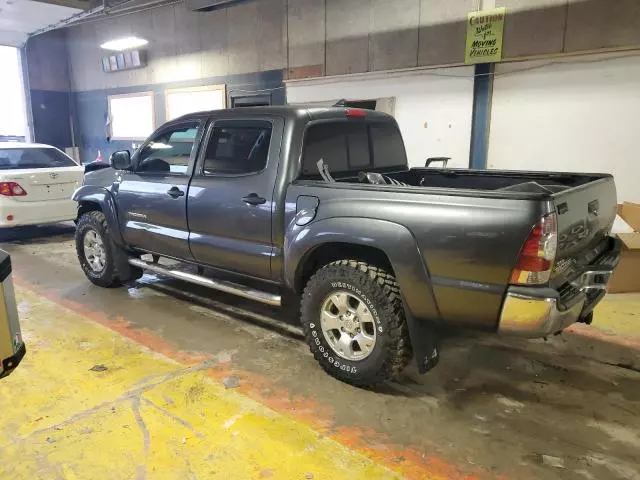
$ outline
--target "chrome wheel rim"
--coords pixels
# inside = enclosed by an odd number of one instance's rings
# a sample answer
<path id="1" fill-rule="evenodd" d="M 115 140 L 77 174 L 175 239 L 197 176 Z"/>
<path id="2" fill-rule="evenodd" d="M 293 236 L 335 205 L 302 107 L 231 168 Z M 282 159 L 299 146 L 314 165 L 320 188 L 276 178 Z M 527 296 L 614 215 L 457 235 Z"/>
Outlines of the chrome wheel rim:
<path id="1" fill-rule="evenodd" d="M 94 230 L 90 229 L 85 232 L 83 243 L 84 254 L 88 264 L 92 271 L 98 273 L 104 270 L 106 262 L 106 254 L 101 236 Z"/>
<path id="2" fill-rule="evenodd" d="M 375 347 L 376 339 L 376 325 L 373 315 L 363 300 L 359 296 L 344 290 L 338 290 L 331 293 L 322 303 L 320 315 L 320 323 L 324 338 L 336 355 L 346 360 L 355 361 L 362 360 L 369 356 Z"/>

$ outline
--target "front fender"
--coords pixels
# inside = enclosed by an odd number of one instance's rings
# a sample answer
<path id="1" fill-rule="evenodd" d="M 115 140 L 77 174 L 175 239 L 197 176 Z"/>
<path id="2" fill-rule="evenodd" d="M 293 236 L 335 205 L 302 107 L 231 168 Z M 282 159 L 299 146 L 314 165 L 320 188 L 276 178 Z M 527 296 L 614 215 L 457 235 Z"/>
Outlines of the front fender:
<path id="1" fill-rule="evenodd" d="M 284 256 L 284 279 L 288 288 L 295 290 L 297 274 L 302 263 L 318 247 L 324 244 L 336 242 L 372 247 L 383 251 L 390 260 L 405 303 L 411 315 L 416 318 L 440 322 L 440 316 L 430 280 L 429 272 L 423 261 L 415 239 L 409 230 L 402 225 L 384 220 L 365 218 L 334 217 L 314 222 L 307 226 L 298 226 L 294 224 L 285 235 Z"/>
<path id="2" fill-rule="evenodd" d="M 105 216 L 112 237 L 115 243 L 120 246 L 126 246 L 121 233 L 115 200 L 113 196 L 109 190 L 101 186 L 91 185 L 84 185 L 77 189 L 72 196 L 72 200 L 78 202 L 79 207 L 84 203 L 97 204 Z"/>

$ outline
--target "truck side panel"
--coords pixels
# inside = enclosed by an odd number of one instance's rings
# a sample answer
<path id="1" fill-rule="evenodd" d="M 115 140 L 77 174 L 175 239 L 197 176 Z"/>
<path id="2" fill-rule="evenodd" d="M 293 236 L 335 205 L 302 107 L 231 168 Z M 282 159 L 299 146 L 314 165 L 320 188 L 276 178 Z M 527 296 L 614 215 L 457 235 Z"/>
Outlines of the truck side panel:
<path id="1" fill-rule="evenodd" d="M 290 282 L 290 263 L 296 262 L 298 258 L 286 258 L 296 251 L 295 243 L 314 244 L 350 231 L 363 243 L 381 248 L 389 256 L 407 303 L 413 305 L 416 298 L 420 299 L 412 313 L 418 318 L 426 317 L 433 319 L 434 312 L 439 312 L 439 319 L 445 323 L 487 330 L 496 330 L 499 313 L 510 275 L 520 250 L 532 227 L 549 207 L 543 201 L 467 197 L 409 192 L 404 193 L 365 188 L 355 184 L 349 189 L 332 189 L 329 185 L 318 182 L 314 184 L 292 184 L 287 195 L 287 205 L 293 205 L 299 195 L 317 196 L 319 200 L 317 216 L 306 230 L 299 230 L 291 226 L 295 214 L 287 207 L 287 233 L 285 253 L 285 278 Z M 433 290 L 436 305 L 426 306 L 432 301 L 429 287 Z M 385 223 L 396 225 L 395 229 L 381 228 Z M 324 229 L 315 225 L 336 225 L 331 229 Z M 321 237 L 313 240 L 307 237 Z"/>

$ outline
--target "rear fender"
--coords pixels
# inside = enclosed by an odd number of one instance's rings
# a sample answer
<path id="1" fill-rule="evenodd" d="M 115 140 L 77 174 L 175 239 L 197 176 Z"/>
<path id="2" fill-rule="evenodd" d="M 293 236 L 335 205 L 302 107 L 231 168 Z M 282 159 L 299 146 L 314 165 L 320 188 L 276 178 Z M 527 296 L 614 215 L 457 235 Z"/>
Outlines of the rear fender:
<path id="1" fill-rule="evenodd" d="M 427 267 L 424 263 L 415 239 L 409 230 L 402 225 L 387 221 L 367 218 L 328 218 L 303 227 L 295 225 L 289 229 L 285 237 L 284 256 L 284 280 L 287 287 L 295 291 L 298 279 L 304 263 L 308 259 L 315 249 L 324 244 L 336 242 L 373 247 L 384 252 L 392 265 L 403 299 L 414 355 L 421 371 L 429 369 L 424 365 L 432 365 L 434 352 L 437 348 L 435 341 L 435 326 L 442 322 L 433 291 Z"/>
<path id="2" fill-rule="evenodd" d="M 104 187 L 91 185 L 85 185 L 76 190 L 72 196 L 72 200 L 78 202 L 80 212 L 83 205 L 90 204 L 94 204 L 98 206 L 105 216 L 112 237 L 115 243 L 119 246 L 124 247 L 125 243 L 121 233 L 115 201 L 110 191 Z"/>

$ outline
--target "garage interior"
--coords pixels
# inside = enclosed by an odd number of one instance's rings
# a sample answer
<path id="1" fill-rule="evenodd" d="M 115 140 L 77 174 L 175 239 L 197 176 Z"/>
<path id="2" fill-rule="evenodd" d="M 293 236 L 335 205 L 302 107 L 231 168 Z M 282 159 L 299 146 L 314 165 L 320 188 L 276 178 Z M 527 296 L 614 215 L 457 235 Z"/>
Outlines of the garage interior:
<path id="1" fill-rule="evenodd" d="M 193 111 L 287 105 L 344 106 L 374 110 L 394 116 L 404 140 L 409 167 L 423 167 L 427 158 L 448 157 L 447 168 L 532 171 L 599 172 L 614 175 L 619 213 L 612 229 L 624 242 L 620 264 L 590 325 L 579 323 L 544 339 L 511 338 L 463 331 L 443 337 L 440 364 L 423 376 L 412 362 L 399 378 L 374 388 L 357 388 L 326 375 L 309 352 L 296 308 L 290 311 L 150 273 L 118 289 L 102 289 L 88 282 L 77 261 L 74 223 L 0 228 L 0 247 L 11 255 L 18 310 L 27 354 L 17 370 L 0 382 L 0 478 L 27 479 L 265 478 L 286 479 L 397 478 L 640 480 L 640 285 L 639 266 L 640 197 L 636 139 L 640 101 L 640 2 L 634 0 L 105 0 L 0 0 L 0 72 L 8 72 L 0 83 L 0 142 L 35 142 L 55 146 L 82 165 L 108 161 L 112 152 L 137 149 L 162 124 Z M 485 63 L 464 63 L 468 13 L 504 7 L 501 60 Z M 110 41 L 127 40 L 124 50 L 107 50 Z"/>

